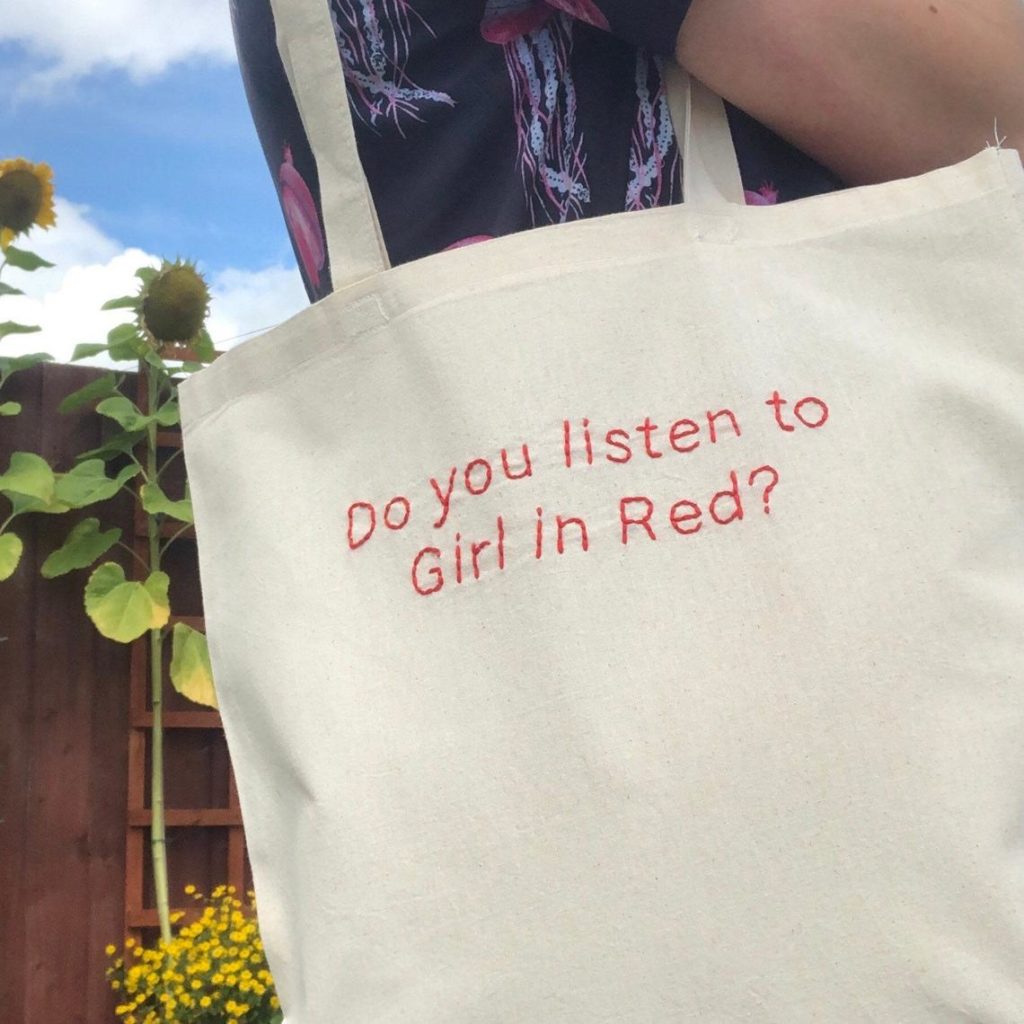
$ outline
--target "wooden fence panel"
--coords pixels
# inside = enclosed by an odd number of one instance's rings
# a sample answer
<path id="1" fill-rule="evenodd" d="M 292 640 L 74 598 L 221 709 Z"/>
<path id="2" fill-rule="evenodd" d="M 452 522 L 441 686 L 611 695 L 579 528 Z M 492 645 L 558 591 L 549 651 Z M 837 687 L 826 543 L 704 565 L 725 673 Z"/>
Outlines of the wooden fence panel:
<path id="1" fill-rule="evenodd" d="M 14 523 L 26 547 L 17 575 L 0 585 L 0 673 L 0 1006 L 5 1024 L 111 1024 L 114 1002 L 104 977 L 106 943 L 121 941 L 129 921 L 125 897 L 128 836 L 140 839 L 145 876 L 137 919 L 148 925 L 154 918 L 148 854 L 148 788 L 142 776 L 129 778 L 129 745 L 138 744 L 139 763 L 148 765 L 146 700 L 133 710 L 130 687 L 132 650 L 99 637 L 83 611 L 82 592 L 86 574 L 80 571 L 57 580 L 42 580 L 38 571 L 47 554 L 59 546 L 73 522 L 90 515 L 122 528 L 125 542 L 131 545 L 136 526 L 132 498 L 123 494 L 106 505 L 69 516 L 29 516 Z M 237 823 L 237 804 L 224 740 L 216 716 L 204 716 L 204 728 L 169 729 L 167 740 L 168 807 L 223 815 L 225 824 L 190 827 L 194 814 L 168 832 L 172 905 L 181 903 L 186 882 L 208 890 L 219 883 L 243 881 L 244 846 Z M 62 470 L 70 468 L 74 454 L 102 443 L 102 419 L 89 411 L 62 417 L 56 410 L 62 398 L 98 375 L 97 370 L 48 364 L 16 376 L 5 389 L 4 399 L 22 402 L 24 410 L 19 417 L 0 419 L 0 472 L 14 450 L 36 451 Z M 202 616 L 193 543 L 189 542 L 172 559 L 179 613 Z M 200 709 L 169 693 L 166 706 L 193 717 Z M 131 559 L 110 553 L 129 572 Z M 132 827 L 132 814 L 144 816 Z"/>

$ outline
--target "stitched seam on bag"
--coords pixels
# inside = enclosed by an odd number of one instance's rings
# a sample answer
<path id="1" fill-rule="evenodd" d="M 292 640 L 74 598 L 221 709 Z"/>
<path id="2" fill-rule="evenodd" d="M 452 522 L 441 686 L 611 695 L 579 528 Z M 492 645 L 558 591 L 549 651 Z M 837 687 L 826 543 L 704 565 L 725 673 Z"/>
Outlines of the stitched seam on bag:
<path id="1" fill-rule="evenodd" d="M 535 281 L 544 277 L 583 273 L 606 267 L 640 267 L 661 258 L 647 252 L 625 260 L 621 255 L 607 255 L 582 262 L 578 259 L 534 266 L 527 271 L 518 270 L 489 280 L 483 288 L 476 282 L 407 308 L 379 325 L 353 335 L 329 349 L 320 349 L 301 361 L 291 364 L 285 372 L 267 376 L 257 385 L 250 385 L 246 392 L 234 396 L 215 408 L 206 410 L 188 424 L 190 433 L 229 410 L 237 403 L 288 379 L 318 360 L 337 357 L 354 346 L 375 338 L 387 329 L 403 323 L 410 318 L 468 296 L 493 294 L 515 284 Z M 1005 184 L 970 196 L 956 202 L 910 211 L 896 212 L 887 217 L 868 217 L 837 230 L 823 226 L 821 231 L 804 233 L 786 239 L 734 237 L 730 239 L 694 238 L 693 244 L 749 248 L 780 248 L 823 238 L 838 239 L 867 227 L 874 228 L 976 203 L 1011 189 L 1005 168 L 1000 167 Z M 323 308 L 355 289 L 364 288 L 373 280 L 429 269 L 430 261 L 458 256 L 475 256 L 471 247 L 447 253 L 443 252 L 397 267 L 336 292 L 297 314 L 294 319 L 300 318 L 315 308 Z M 537 232 L 587 227 L 587 220 L 569 224 L 552 226 L 493 240 L 488 245 L 509 241 L 517 245 Z M 612 215 L 635 218 L 646 215 L 677 215 L 685 206 L 676 206 Z M 734 222 L 736 216 L 730 213 L 720 217 L 701 213 L 713 222 Z M 761 215 L 772 212 L 772 207 L 756 208 L 741 208 Z M 353 301 L 359 301 L 379 292 L 368 292 Z"/>

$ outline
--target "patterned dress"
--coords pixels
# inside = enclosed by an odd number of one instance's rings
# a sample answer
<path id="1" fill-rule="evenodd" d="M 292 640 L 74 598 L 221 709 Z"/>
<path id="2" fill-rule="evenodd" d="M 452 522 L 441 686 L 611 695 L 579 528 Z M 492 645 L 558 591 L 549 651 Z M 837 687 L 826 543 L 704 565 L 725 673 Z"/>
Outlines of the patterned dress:
<path id="1" fill-rule="evenodd" d="M 663 62 L 670 58 L 690 0 L 322 0 L 328 5 L 346 82 L 361 157 L 393 264 L 405 262 L 448 248 L 549 224 L 679 202 L 679 152 L 662 83 Z M 232 19 L 247 96 L 311 301 L 330 291 L 315 165 L 278 55 L 269 0 L 231 0 Z M 835 176 L 735 107 L 727 107 L 749 203 L 768 205 L 843 187 Z"/>

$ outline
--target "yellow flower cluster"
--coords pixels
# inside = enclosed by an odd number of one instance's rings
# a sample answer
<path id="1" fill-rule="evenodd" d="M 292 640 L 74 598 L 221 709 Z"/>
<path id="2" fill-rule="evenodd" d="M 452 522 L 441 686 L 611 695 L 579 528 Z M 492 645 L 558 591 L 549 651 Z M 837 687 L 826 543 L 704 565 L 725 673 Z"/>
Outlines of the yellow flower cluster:
<path id="1" fill-rule="evenodd" d="M 185 890 L 203 909 L 197 919 L 181 927 L 169 944 L 160 940 L 154 948 L 142 948 L 129 939 L 121 957 L 113 944 L 105 949 L 112 962 L 106 973 L 111 987 L 120 1001 L 115 1011 L 122 1024 L 164 1024 L 169 1021 L 194 1024 L 273 1024 L 281 1021 L 280 1007 L 267 966 L 256 919 L 254 895 L 250 892 L 245 903 L 236 898 L 234 887 L 220 886 L 207 898 L 190 885 Z M 180 911 L 171 917 L 176 926 L 185 915 Z"/>

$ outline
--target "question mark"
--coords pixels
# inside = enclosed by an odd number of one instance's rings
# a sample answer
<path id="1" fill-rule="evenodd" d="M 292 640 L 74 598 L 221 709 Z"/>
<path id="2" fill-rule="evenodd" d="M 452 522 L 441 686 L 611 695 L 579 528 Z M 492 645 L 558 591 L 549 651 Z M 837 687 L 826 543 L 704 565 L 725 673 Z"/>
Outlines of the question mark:
<path id="1" fill-rule="evenodd" d="M 765 514 L 769 516 L 771 512 L 770 505 L 770 497 L 773 490 L 780 481 L 779 473 L 771 466 L 766 465 L 759 468 L 750 474 L 749 485 L 753 487 L 756 478 L 762 473 L 766 473 L 770 474 L 772 478 L 771 482 L 765 489 L 762 496 Z"/>

